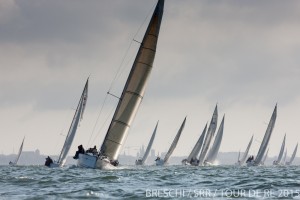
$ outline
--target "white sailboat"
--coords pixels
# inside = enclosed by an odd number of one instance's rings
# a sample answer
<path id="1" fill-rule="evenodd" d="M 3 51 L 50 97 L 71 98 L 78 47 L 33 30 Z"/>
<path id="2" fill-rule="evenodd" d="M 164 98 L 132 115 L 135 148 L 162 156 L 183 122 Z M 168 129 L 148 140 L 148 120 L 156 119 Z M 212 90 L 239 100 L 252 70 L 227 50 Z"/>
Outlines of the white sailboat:
<path id="1" fill-rule="evenodd" d="M 207 124 L 206 124 L 204 129 L 198 140 L 192 150 L 187 159 L 185 159 L 181 162 L 185 165 L 196 165 L 194 166 L 198 165 L 198 159 L 197 159 L 202 146 L 203 146 L 203 143 L 205 136 L 207 128 Z"/>
<path id="2" fill-rule="evenodd" d="M 22 151 L 25 138 L 26 137 L 24 137 L 20 147 L 16 158 L 15 161 L 12 162 L 11 160 L 9 163 L 9 165 L 13 166 L 17 165 L 21 155 Z"/>
<path id="3" fill-rule="evenodd" d="M 168 154 L 166 154 L 164 159 L 162 159 L 159 157 L 157 157 L 156 161 L 155 159 L 157 167 L 158 166 L 161 166 L 167 164 L 169 159 L 176 147 L 180 137 L 185 125 L 186 120 L 186 116 L 178 131 L 167 153 Z"/>
<path id="4" fill-rule="evenodd" d="M 126 140 L 130 126 L 132 124 L 139 107 L 144 95 L 146 84 L 153 66 L 161 22 L 163 14 L 164 0 L 159 0 L 154 11 L 141 44 L 134 62 L 127 80 L 122 93 L 118 104 L 111 122 L 101 147 L 99 155 L 93 155 L 86 153 L 84 154 L 80 153 L 77 164 L 82 167 L 103 169 L 112 168 L 118 165 L 118 157 L 122 147 Z"/>
<path id="5" fill-rule="evenodd" d="M 136 160 L 136 165 L 144 165 L 144 164 L 147 159 L 151 149 L 156 133 L 158 125 L 158 121 L 155 127 L 154 131 L 150 139 L 149 143 L 145 152 L 143 158 Z"/>
<path id="6" fill-rule="evenodd" d="M 252 136 L 249 143 L 248 144 L 248 145 L 244 153 L 242 158 L 240 159 L 238 159 L 237 165 L 238 165 L 242 166 L 245 162 L 248 156 L 250 148 L 252 144 L 253 138 L 253 136 Z"/>
<path id="7" fill-rule="evenodd" d="M 262 142 L 260 146 L 259 150 L 255 159 L 248 159 L 246 163 L 247 163 L 247 166 L 257 166 L 261 164 L 263 157 L 264 156 L 270 139 L 275 125 L 277 114 L 277 103 L 276 105 L 273 112 L 270 120 L 266 131 Z"/>
<path id="8" fill-rule="evenodd" d="M 208 151 L 213 137 L 217 127 L 218 113 L 217 109 L 217 105 L 216 105 L 209 127 L 207 132 L 203 146 L 199 157 L 199 161 L 198 165 L 203 165 Z"/>
<path id="9" fill-rule="evenodd" d="M 217 133 L 213 144 L 204 163 L 206 165 L 214 165 L 216 161 L 217 156 L 219 151 L 223 136 L 224 129 L 224 125 L 225 115 L 223 117 Z"/>
<path id="10" fill-rule="evenodd" d="M 293 161 L 294 161 L 297 151 L 298 146 L 298 142 L 297 144 L 290 159 L 286 164 L 287 165 L 292 165 Z"/>
<path id="11" fill-rule="evenodd" d="M 277 160 L 276 159 L 273 163 L 273 165 L 280 165 L 281 163 L 282 158 L 284 153 L 285 147 L 286 134 L 285 134 L 281 147 Z"/>
<path id="12" fill-rule="evenodd" d="M 76 110 L 70 127 L 67 135 L 62 149 L 59 157 L 58 160 L 53 162 L 53 160 L 48 156 L 46 159 L 45 165 L 49 167 L 63 167 L 66 161 L 68 153 L 70 149 L 76 133 L 80 120 L 82 120 L 84 111 L 85 109 L 88 96 L 88 83 L 89 79 L 88 78 L 85 85 L 81 96 Z"/>

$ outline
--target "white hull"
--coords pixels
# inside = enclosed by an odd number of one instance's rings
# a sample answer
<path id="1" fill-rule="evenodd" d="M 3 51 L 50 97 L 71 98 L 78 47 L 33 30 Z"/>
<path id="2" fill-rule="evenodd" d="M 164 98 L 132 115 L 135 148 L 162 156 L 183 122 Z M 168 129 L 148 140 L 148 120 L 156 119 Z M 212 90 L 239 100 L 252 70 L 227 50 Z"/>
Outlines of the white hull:
<path id="1" fill-rule="evenodd" d="M 142 161 L 143 160 L 139 159 L 135 161 L 135 164 L 138 165 L 143 165 Z"/>
<path id="2" fill-rule="evenodd" d="M 52 163 L 51 163 L 49 167 L 51 168 L 55 168 L 60 167 L 58 163 L 54 162 Z"/>
<path id="3" fill-rule="evenodd" d="M 94 155 L 88 154 L 79 154 L 79 156 L 77 164 L 80 167 L 86 168 L 101 169 L 116 169 L 116 167 L 111 164 L 109 160 L 105 157 L 99 157 Z"/>

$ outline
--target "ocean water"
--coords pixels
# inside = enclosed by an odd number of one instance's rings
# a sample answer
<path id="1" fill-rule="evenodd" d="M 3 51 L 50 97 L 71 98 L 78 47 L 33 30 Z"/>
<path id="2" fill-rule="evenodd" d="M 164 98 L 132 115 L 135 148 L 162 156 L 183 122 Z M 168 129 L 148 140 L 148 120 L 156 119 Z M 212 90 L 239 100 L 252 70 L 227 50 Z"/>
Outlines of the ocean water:
<path id="1" fill-rule="evenodd" d="M 271 166 L 261 167 L 242 167 L 228 166 L 196 167 L 188 166 L 174 165 L 165 167 L 149 166 L 121 166 L 115 170 L 102 170 L 78 168 L 74 166 L 62 168 L 49 168 L 42 166 L 0 166 L 0 199 L 111 199 L 300 199 L 300 166 L 275 167 Z"/>

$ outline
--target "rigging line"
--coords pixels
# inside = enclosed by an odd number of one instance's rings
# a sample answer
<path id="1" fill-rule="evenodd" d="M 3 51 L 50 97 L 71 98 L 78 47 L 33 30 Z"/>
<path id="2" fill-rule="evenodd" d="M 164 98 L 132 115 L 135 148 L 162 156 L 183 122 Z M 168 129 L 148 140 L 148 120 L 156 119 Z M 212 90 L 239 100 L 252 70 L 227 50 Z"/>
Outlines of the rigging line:
<path id="1" fill-rule="evenodd" d="M 97 138 L 104 127 L 108 120 L 109 119 L 110 119 L 112 114 L 114 110 L 114 107 L 113 107 L 110 112 L 107 116 L 107 117 L 102 125 L 99 130 L 97 134 L 93 139 L 94 142 L 96 139 Z"/>
<path id="2" fill-rule="evenodd" d="M 93 128 L 92 133 L 90 136 L 89 141 L 88 139 L 88 144 L 87 144 L 89 147 L 91 139 L 94 134 L 96 126 L 97 126 L 98 122 L 99 119 L 101 114 L 102 114 L 103 109 L 108 96 L 108 95 L 107 93 L 102 104 L 102 107 L 101 105 L 100 111 L 97 117 L 95 124 Z"/>
<path id="3" fill-rule="evenodd" d="M 135 42 L 141 43 L 139 42 L 134 38 L 138 35 L 138 34 L 145 23 L 147 19 L 148 17 L 149 19 L 149 17 L 152 12 L 153 9 L 154 11 L 155 3 L 149 11 L 147 15 L 142 23 L 138 29 L 130 43 L 130 44 L 126 51 L 124 56 L 121 61 L 121 63 L 118 69 L 117 70 L 116 74 L 111 83 L 108 91 L 112 91 L 111 90 L 114 84 L 115 80 L 117 80 L 119 78 L 120 74 L 122 74 L 126 65 L 127 65 L 129 61 L 127 63 L 123 68 L 121 71 L 121 69 L 130 49 L 134 41 Z"/>

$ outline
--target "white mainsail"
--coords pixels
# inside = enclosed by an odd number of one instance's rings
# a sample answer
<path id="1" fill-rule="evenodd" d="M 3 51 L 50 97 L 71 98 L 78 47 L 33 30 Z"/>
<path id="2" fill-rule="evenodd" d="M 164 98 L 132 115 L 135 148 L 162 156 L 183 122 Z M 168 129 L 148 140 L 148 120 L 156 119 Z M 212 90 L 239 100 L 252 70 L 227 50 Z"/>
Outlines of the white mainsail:
<path id="1" fill-rule="evenodd" d="M 207 132 L 203 146 L 199 157 L 199 165 L 203 165 L 203 163 L 205 159 L 207 153 L 210 146 L 210 144 L 216 130 L 218 117 L 217 105 L 216 105 L 209 127 Z"/>
<path id="2" fill-rule="evenodd" d="M 254 165 L 258 165 L 260 164 L 262 160 L 268 145 L 273 130 L 275 125 L 277 114 L 277 103 L 274 109 L 273 113 L 270 120 L 266 131 L 262 142 L 257 155 L 254 161 Z"/>
<path id="3" fill-rule="evenodd" d="M 143 165 L 147 159 L 147 158 L 149 154 L 154 140 L 156 133 L 159 121 L 158 123 L 157 121 L 157 123 L 154 130 L 149 142 L 149 143 L 142 159 L 140 164 Z"/>
<path id="4" fill-rule="evenodd" d="M 18 162 L 20 158 L 22 151 L 25 138 L 26 137 L 24 137 L 20 147 L 16 158 L 14 162 L 11 162 L 8 164 L 13 165 L 17 165 Z"/>
<path id="5" fill-rule="evenodd" d="M 287 149 L 286 149 L 281 163 L 283 165 L 285 165 L 286 161 L 287 153 Z"/>
<path id="6" fill-rule="evenodd" d="M 253 136 L 252 136 L 248 145 L 244 153 L 242 159 L 241 157 L 240 164 L 243 165 L 244 164 L 248 156 L 249 151 L 252 144 L 253 138 Z"/>
<path id="7" fill-rule="evenodd" d="M 203 143 L 205 136 L 207 127 L 207 123 L 206 122 L 205 128 L 204 128 L 202 133 L 195 145 L 188 157 L 187 160 L 188 163 L 191 163 L 192 159 L 195 160 L 197 160 L 197 158 L 203 144 Z"/>
<path id="8" fill-rule="evenodd" d="M 113 161 L 117 160 L 122 147 L 127 137 L 129 129 L 134 119 L 144 95 L 145 89 L 146 84 L 152 69 L 153 63 L 155 56 L 158 37 L 162 18 L 163 14 L 164 0 L 159 0 L 157 4 L 139 49 L 135 60 L 126 83 L 121 96 L 110 125 L 102 145 L 100 152 L 102 156 L 106 156 L 109 160 Z"/>
<path id="9" fill-rule="evenodd" d="M 297 144 L 290 159 L 286 164 L 289 165 L 291 165 L 295 158 L 297 152 L 298 144 L 297 142 Z"/>
<path id="10" fill-rule="evenodd" d="M 163 163 L 164 162 L 165 165 L 167 163 L 171 155 L 175 149 L 179 140 L 180 137 L 185 125 L 186 120 L 186 116 L 183 122 L 180 127 L 180 128 L 177 133 L 167 153 L 165 156 Z"/>
<path id="11" fill-rule="evenodd" d="M 284 153 L 285 148 L 286 134 L 285 134 L 281 147 L 278 157 L 276 161 L 274 161 L 274 164 L 278 164 L 281 163 L 282 158 Z"/>
<path id="12" fill-rule="evenodd" d="M 213 144 L 210 150 L 206 159 L 206 162 L 209 163 L 214 164 L 214 162 L 215 162 L 219 151 L 223 136 L 224 125 L 225 115 L 224 115 L 220 125 L 216 136 Z"/>
<path id="13" fill-rule="evenodd" d="M 58 160 L 57 163 L 61 168 L 64 164 L 65 164 L 68 153 L 70 149 L 76 133 L 78 125 L 83 116 L 88 96 L 88 83 L 89 79 L 88 78 L 85 85 L 81 96 L 76 110 L 70 127 L 67 135 L 62 149 Z"/>

